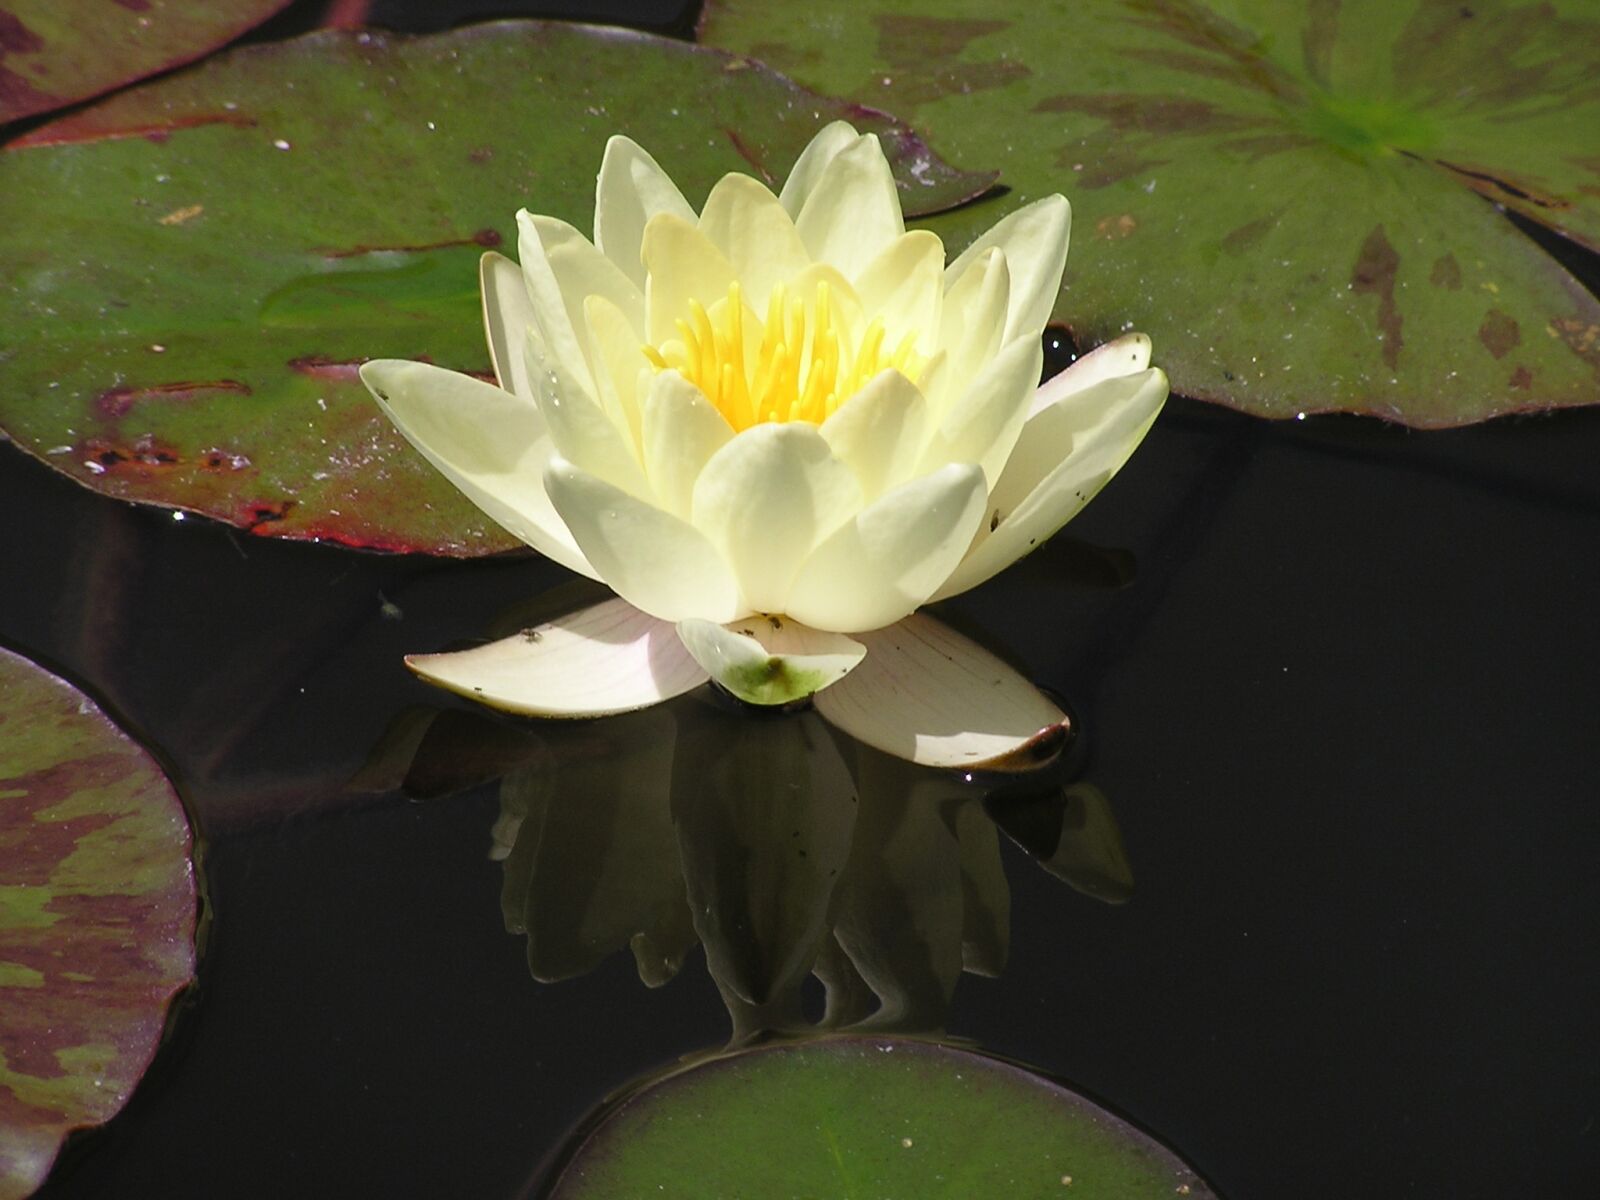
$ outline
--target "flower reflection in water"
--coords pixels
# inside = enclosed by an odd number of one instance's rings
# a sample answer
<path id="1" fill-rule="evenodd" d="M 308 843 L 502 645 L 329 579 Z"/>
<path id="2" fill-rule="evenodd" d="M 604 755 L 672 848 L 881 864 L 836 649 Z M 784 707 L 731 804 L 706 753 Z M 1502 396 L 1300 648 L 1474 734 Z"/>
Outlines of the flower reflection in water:
<path id="1" fill-rule="evenodd" d="M 1132 878 L 1105 798 L 1087 783 L 1067 784 L 1064 763 L 1018 775 L 982 777 L 920 767 L 840 734 L 814 711 L 755 711 L 704 688 L 657 708 L 592 722 L 514 722 L 456 711 L 429 714 L 390 748 L 388 782 L 431 796 L 499 778 L 500 806 L 492 853 L 504 863 L 502 906 L 507 930 L 525 935 L 531 972 L 543 982 L 581 976 L 624 948 L 632 951 L 641 980 L 652 988 L 672 980 L 698 942 L 732 1021 L 731 1044 L 840 1031 L 939 1033 L 961 973 L 998 976 L 1008 959 L 1010 901 L 998 836 L 1004 830 L 1045 867 L 1084 893 L 1113 903 L 1127 898 Z M 804 999 L 810 976 L 822 984 L 821 1016 Z"/>

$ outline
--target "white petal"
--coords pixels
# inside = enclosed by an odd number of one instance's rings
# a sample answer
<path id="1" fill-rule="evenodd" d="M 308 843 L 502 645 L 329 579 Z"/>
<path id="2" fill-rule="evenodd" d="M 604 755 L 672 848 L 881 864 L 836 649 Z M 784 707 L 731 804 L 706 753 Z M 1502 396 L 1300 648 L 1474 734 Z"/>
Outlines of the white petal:
<path id="1" fill-rule="evenodd" d="M 520 267 L 505 256 L 491 250 L 480 258 L 480 283 L 486 336 L 495 375 L 503 389 L 526 398 L 533 396 L 523 352 L 525 332 L 535 321 L 534 307 Z"/>
<path id="2" fill-rule="evenodd" d="M 746 301 L 759 311 L 765 311 L 765 305 L 775 285 L 786 283 L 809 264 L 811 260 L 790 216 L 764 185 L 745 175 L 731 174 L 723 177 L 713 188 L 702 209 L 698 229 L 727 256 L 744 290 Z"/>
<path id="3" fill-rule="evenodd" d="M 1150 369 L 1130 376 L 1107 379 L 1031 416 L 989 500 L 989 514 L 969 552 L 934 598 L 943 599 L 980 584 L 1038 546 L 1071 519 L 1122 466 L 1152 425 L 1168 393 L 1168 382 L 1161 369 Z"/>
<path id="4" fill-rule="evenodd" d="M 542 251 L 557 282 L 568 321 L 575 330 L 583 328 L 583 303 L 589 295 L 602 295 L 622 310 L 641 338 L 644 332 L 644 300 L 642 291 L 619 267 L 603 254 L 576 228 L 556 218 L 524 212 L 519 214 L 519 253 L 532 230 L 533 240 Z"/>
<path id="5" fill-rule="evenodd" d="M 647 340 L 656 347 L 679 336 L 676 321 L 690 318 L 689 300 L 694 300 L 707 309 L 727 296 L 729 285 L 738 278 L 732 265 L 704 234 L 680 217 L 664 214 L 652 218 L 643 234 L 642 253 L 648 276 L 646 287 Z"/>
<path id="6" fill-rule="evenodd" d="M 584 314 L 593 355 L 597 398 L 615 424 L 626 431 L 636 448 L 640 442 L 639 380 L 641 372 L 654 373 L 642 351 L 642 344 L 631 323 L 618 307 L 602 296 L 593 295 L 585 299 Z"/>
<path id="7" fill-rule="evenodd" d="M 758 615 L 726 626 L 702 620 L 680 621 L 677 632 L 695 661 L 720 685 L 740 699 L 756 705 L 780 705 L 802 699 L 838 681 L 859 664 L 866 650 L 860 643 L 843 635 L 811 629 L 794 620 Z"/>
<path id="8" fill-rule="evenodd" d="M 671 624 L 645 614 L 620 599 L 611 599 L 492 643 L 461 652 L 407 656 L 407 665 L 422 678 L 466 697 L 503 710 L 528 715 L 561 717 L 600 716 L 640 709 L 676 696 L 704 682 L 707 676 L 684 647 Z"/>
<path id="9" fill-rule="evenodd" d="M 583 236 L 567 224 L 521 210 L 518 214 L 520 264 L 533 306 L 535 322 L 550 356 L 564 362 L 570 374 L 581 381 L 586 389 L 592 389 L 589 360 L 580 329 L 582 295 L 569 296 L 572 285 L 559 278 L 552 250 L 557 260 L 573 257 L 565 252 Z M 588 252 L 601 261 L 605 261 L 591 245 Z M 546 246 L 546 237 L 554 245 Z"/>
<path id="10" fill-rule="evenodd" d="M 600 578 L 636 607 L 669 622 L 696 616 L 715 621 L 732 620 L 750 610 L 741 601 L 735 580 L 720 552 L 704 535 L 684 521 L 603 481 L 557 456 L 545 467 L 545 486 L 553 504 Z"/>
<path id="11" fill-rule="evenodd" d="M 1040 374 L 1043 352 L 1039 337 L 1020 337 L 1011 342 L 983 367 L 944 416 L 925 451 L 917 472 L 924 473 L 950 462 L 968 462 L 980 464 L 991 487 L 997 482 L 1022 429 Z"/>
<path id="12" fill-rule="evenodd" d="M 641 251 L 644 230 L 650 219 L 659 213 L 670 213 L 691 224 L 695 219 L 695 212 L 669 177 L 647 152 L 625 136 L 617 135 L 608 140 L 597 181 L 594 230 L 596 247 L 642 291 L 646 280 Z"/>
<path id="13" fill-rule="evenodd" d="M 1092 350 L 1043 383 L 1036 391 L 1029 410 L 1030 417 L 1045 408 L 1062 401 L 1068 396 L 1106 380 L 1134 374 L 1148 369 L 1152 350 L 1150 338 L 1142 333 L 1135 332 L 1123 335 Z"/>
<path id="14" fill-rule="evenodd" d="M 915 614 L 888 628 L 859 636 L 868 649 L 864 663 L 839 683 L 815 695 L 816 708 L 827 720 L 857 739 L 900 758 L 934 767 L 999 770 L 1033 768 L 1055 757 L 1067 739 L 1067 717 L 1023 677 L 991 653 L 926 614 Z"/>
<path id="15" fill-rule="evenodd" d="M 555 449 L 543 420 L 533 402 L 478 380 L 427 364 L 393 360 L 374 360 L 362 366 L 360 376 L 388 417 L 415 448 L 486 514 L 541 554 L 583 575 L 598 578 L 555 510 L 543 487 L 542 474 Z"/>
<path id="16" fill-rule="evenodd" d="M 819 429 L 835 456 L 852 469 L 861 485 L 864 503 L 872 503 L 886 490 L 906 480 L 920 458 L 927 434 L 927 405 L 919 389 L 897 371 L 890 368 L 878 374 L 834 412 Z"/>
<path id="17" fill-rule="evenodd" d="M 694 485 L 710 457 L 735 435 L 723 414 L 712 405 L 698 388 L 684 380 L 678 372 L 670 370 L 657 373 L 642 406 L 642 438 L 648 479 L 661 507 L 685 520 L 691 516 Z"/>
<path id="18" fill-rule="evenodd" d="M 797 229 L 812 258 L 833 265 L 853 281 L 875 258 L 904 233 L 904 224 L 895 183 L 876 136 L 869 133 L 835 155 L 826 167 L 795 218 Z"/>
<path id="19" fill-rule="evenodd" d="M 835 330 L 853 353 L 864 326 L 864 309 L 854 286 L 836 267 L 825 263 L 812 263 L 791 279 L 788 286 L 790 296 L 812 298 L 816 296 L 819 283 L 827 283 Z M 758 310 L 763 320 L 767 314 L 764 306 Z"/>
<path id="20" fill-rule="evenodd" d="M 975 241 L 948 267 L 947 278 L 952 286 L 991 246 L 1002 249 L 1011 268 L 1010 291 L 1007 321 L 1003 336 L 1005 341 L 1024 335 L 1039 336 L 1059 294 L 1070 234 L 1071 210 L 1067 200 L 1058 194 L 1042 198 L 1008 215 Z"/>
<path id="21" fill-rule="evenodd" d="M 860 136 L 854 128 L 844 121 L 834 121 L 820 130 L 797 159 L 780 194 L 780 202 L 792 218 L 796 218 L 829 164 L 839 153 L 856 143 Z"/>
<path id="22" fill-rule="evenodd" d="M 733 570 L 749 607 L 761 612 L 784 613 L 790 582 L 813 548 L 857 512 L 861 505 L 861 490 L 852 471 L 836 459 L 815 426 L 802 422 L 759 424 L 737 435 L 710 458 L 695 484 L 692 501 L 693 524 L 718 546 Z"/>
<path id="23" fill-rule="evenodd" d="M 638 497 L 649 499 L 653 494 L 626 429 L 620 428 L 558 358 L 548 356 L 548 349 L 541 344 L 537 329 L 530 328 L 525 351 L 539 408 L 558 454 L 582 469 Z"/>
<path id="24" fill-rule="evenodd" d="M 944 298 L 940 344 L 949 356 L 947 386 L 951 397 L 962 395 L 970 381 L 1007 343 L 1003 340 L 1010 290 L 1009 266 L 1003 251 L 992 247 L 948 289 Z M 930 399 L 941 400 L 930 391 Z"/>
<path id="25" fill-rule="evenodd" d="M 787 614 L 818 628 L 849 632 L 878 628 L 904 617 L 925 601 L 959 563 L 984 513 L 985 493 L 982 471 L 972 464 L 954 464 L 898 487 L 864 510 L 821 545 L 805 563 L 788 594 Z"/>
<path id="26" fill-rule="evenodd" d="M 915 337 L 919 354 L 930 355 L 937 347 L 941 329 L 944 294 L 944 247 L 938 236 L 926 230 L 912 230 L 888 245 L 864 270 L 855 284 L 867 318 L 880 317 L 886 329 L 885 346 L 894 349 L 907 334 Z"/>

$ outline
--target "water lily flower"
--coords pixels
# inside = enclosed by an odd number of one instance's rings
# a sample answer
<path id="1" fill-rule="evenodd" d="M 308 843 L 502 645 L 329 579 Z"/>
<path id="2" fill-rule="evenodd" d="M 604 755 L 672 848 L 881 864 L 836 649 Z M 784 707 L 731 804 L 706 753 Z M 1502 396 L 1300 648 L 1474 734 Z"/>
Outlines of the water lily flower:
<path id="1" fill-rule="evenodd" d="M 612 588 L 618 597 L 520 635 L 461 653 L 413 656 L 408 664 L 430 681 L 502 709 L 545 717 L 601 715 L 643 708 L 712 680 L 752 704 L 785 704 L 811 695 L 822 714 L 865 742 L 925 764 L 989 766 L 1035 757 L 1067 718 L 1009 666 L 915 609 L 979 585 L 1054 534 L 1118 470 L 1155 419 L 1168 390 L 1143 334 L 1106 343 L 1039 387 L 1043 331 L 1064 271 L 1071 211 L 1063 196 L 1044 197 L 1009 214 L 947 265 L 939 237 L 905 227 L 895 183 L 876 137 L 839 122 L 820 130 L 777 193 L 741 173 L 720 179 L 697 214 L 651 155 L 623 136 L 609 140 L 598 176 L 593 240 L 557 218 L 519 212 L 519 264 L 492 252 L 481 263 L 484 316 L 497 386 L 423 362 L 369 361 L 361 376 L 401 433 L 487 514 L 541 553 Z"/>

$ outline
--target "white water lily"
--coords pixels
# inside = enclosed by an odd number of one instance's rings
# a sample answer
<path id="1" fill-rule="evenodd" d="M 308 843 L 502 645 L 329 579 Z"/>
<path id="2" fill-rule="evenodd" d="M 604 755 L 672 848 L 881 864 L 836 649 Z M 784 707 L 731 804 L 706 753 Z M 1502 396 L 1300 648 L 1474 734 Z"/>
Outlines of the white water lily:
<path id="1" fill-rule="evenodd" d="M 1064 717 L 1014 672 L 962 638 L 959 650 L 915 609 L 980 584 L 1055 533 L 1118 470 L 1155 419 L 1168 390 L 1143 334 L 1119 337 L 1040 386 L 1041 338 L 1064 268 L 1071 210 L 1054 195 L 1010 213 L 948 265 L 934 233 L 905 229 L 895 184 L 877 139 L 836 122 L 814 137 L 778 195 L 747 175 L 725 175 L 697 214 L 655 160 L 626 137 L 611 138 L 598 177 L 593 240 L 556 218 L 519 212 L 519 265 L 493 252 L 482 259 L 483 312 L 498 387 L 423 363 L 377 360 L 361 376 L 400 431 L 486 513 L 541 553 L 612 588 L 621 598 L 473 651 L 408 659 L 424 678 L 503 709 L 548 716 L 600 715 L 644 707 L 713 679 L 746 701 L 776 705 L 814 694 L 823 713 L 866 742 L 939 765 L 987 765 L 1015 754 Z M 985 677 L 986 695 L 951 681 L 960 703 L 933 697 L 907 672 L 942 671 L 959 659 Z"/>

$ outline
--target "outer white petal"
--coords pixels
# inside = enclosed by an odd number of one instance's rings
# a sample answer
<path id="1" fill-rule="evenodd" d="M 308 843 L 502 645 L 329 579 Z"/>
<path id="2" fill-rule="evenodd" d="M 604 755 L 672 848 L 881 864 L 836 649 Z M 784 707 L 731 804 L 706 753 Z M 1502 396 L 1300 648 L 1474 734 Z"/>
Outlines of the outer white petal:
<path id="1" fill-rule="evenodd" d="M 719 551 L 704 535 L 682 520 L 624 492 L 558 457 L 553 457 L 544 471 L 545 487 L 554 506 L 600 578 L 634 606 L 667 621 L 696 617 L 717 621 L 732 620 L 750 610 L 741 600 L 734 576 Z"/>
<path id="2" fill-rule="evenodd" d="M 1041 371 L 1043 354 L 1041 339 L 1029 336 L 1016 338 L 986 364 L 944 415 L 939 428 L 930 438 L 918 469 L 921 474 L 950 462 L 972 462 L 980 465 L 991 487 L 997 481 L 1022 431 Z"/>
<path id="3" fill-rule="evenodd" d="M 968 383 L 1007 343 L 1004 339 L 1010 291 L 1010 269 L 1004 252 L 991 247 L 946 291 L 939 344 L 949 356 L 947 385 L 951 396 L 960 396 Z"/>
<path id="4" fill-rule="evenodd" d="M 815 189 L 828 165 L 841 152 L 856 143 L 860 136 L 854 128 L 844 121 L 835 121 L 819 130 L 797 160 L 780 193 L 780 202 L 792 218 L 797 218 L 806 200 Z"/>
<path id="5" fill-rule="evenodd" d="M 1041 333 L 1057 298 L 1067 253 L 1071 219 L 1070 203 L 1060 194 L 1044 197 L 1010 214 L 977 239 L 948 267 L 947 278 L 952 286 L 989 248 L 1000 247 L 1011 267 L 1010 296 L 1004 340 Z"/>
<path id="6" fill-rule="evenodd" d="M 520 267 L 502 254 L 490 251 L 480 258 L 480 282 L 486 337 L 495 375 L 502 388 L 524 398 L 533 398 L 533 393 L 523 352 L 525 332 L 536 320 L 532 301 Z"/>
<path id="7" fill-rule="evenodd" d="M 642 436 L 646 470 L 653 490 L 661 507 L 681 518 L 690 518 L 694 485 L 711 456 L 735 435 L 722 413 L 712 405 L 698 388 L 684 380 L 678 372 L 670 370 L 656 374 L 642 406 Z"/>
<path id="8" fill-rule="evenodd" d="M 827 720 L 857 739 L 898 757 L 932 767 L 1001 770 L 1032 768 L 1052 759 L 1067 741 L 1067 717 L 1020 674 L 986 650 L 926 614 L 915 614 L 888 628 L 860 636 L 868 651 L 863 664 L 839 683 L 815 695 L 816 708 Z"/>
<path id="9" fill-rule="evenodd" d="M 1036 390 L 1029 412 L 1030 416 L 1076 393 L 1108 379 L 1118 378 L 1146 370 L 1149 366 L 1152 346 L 1148 335 L 1136 332 L 1123 335 L 1092 350 L 1046 381 Z"/>
<path id="10" fill-rule="evenodd" d="M 531 224 L 558 283 L 567 317 L 575 329 L 583 328 L 583 307 L 585 299 L 592 295 L 603 295 L 624 313 L 642 338 L 644 331 L 644 299 L 642 290 L 619 267 L 603 254 L 576 228 L 556 218 L 540 215 L 519 215 L 519 231 L 526 224 Z"/>
<path id="11" fill-rule="evenodd" d="M 643 300 L 636 287 L 577 230 L 563 221 L 522 210 L 518 214 L 520 261 L 537 322 L 552 355 L 566 363 L 570 372 L 591 388 L 589 354 L 583 343 L 583 303 L 586 296 L 598 292 L 619 305 L 643 332 Z"/>
<path id="12" fill-rule="evenodd" d="M 811 629 L 791 619 L 759 615 L 725 626 L 702 620 L 680 621 L 677 632 L 697 664 L 730 693 L 754 705 L 779 705 L 802 699 L 838 681 L 859 664 L 866 650 L 859 642 L 840 634 Z"/>
<path id="13" fill-rule="evenodd" d="M 629 431 L 618 426 L 597 401 L 568 370 L 565 362 L 549 354 L 534 326 L 529 329 L 525 351 L 539 408 L 559 456 L 633 495 L 648 499 L 653 493 L 633 449 Z"/>
<path id="14" fill-rule="evenodd" d="M 909 478 L 922 453 L 927 437 L 927 404 L 918 388 L 896 370 L 888 369 L 878 374 L 834 412 L 819 429 L 835 455 L 856 473 L 866 503 L 872 503 L 885 491 Z"/>
<path id="15" fill-rule="evenodd" d="M 833 265 L 853 281 L 875 258 L 904 233 L 904 224 L 895 183 L 876 136 L 869 133 L 835 155 L 826 167 L 796 216 L 796 227 L 813 259 Z"/>
<path id="16" fill-rule="evenodd" d="M 601 716 L 643 708 L 674 697 L 704 682 L 707 676 L 684 647 L 671 624 L 645 614 L 620 599 L 611 599 L 492 643 L 461 652 L 407 656 L 407 665 L 422 678 L 459 694 L 503 710 L 528 715 L 562 717 Z"/>
<path id="17" fill-rule="evenodd" d="M 934 352 L 941 327 L 944 295 L 944 247 L 938 236 L 926 230 L 912 230 L 895 240 L 867 265 L 855 283 L 867 318 L 881 317 L 886 329 L 885 346 L 895 348 L 907 334 L 917 335 L 917 351 L 926 356 Z"/>
<path id="18" fill-rule="evenodd" d="M 607 143 L 597 181 L 594 230 L 596 247 L 642 290 L 645 282 L 645 271 L 640 254 L 644 230 L 650 219 L 663 211 L 691 223 L 696 219 L 692 208 L 653 157 L 626 136 L 615 135 Z"/>
<path id="19" fill-rule="evenodd" d="M 879 628 L 912 613 L 947 578 L 970 543 L 984 512 L 985 492 L 982 471 L 973 464 L 952 464 L 930 475 L 915 479 L 889 492 L 820 545 L 803 566 L 790 589 L 786 611 L 796 619 L 818 628 L 848 632 Z"/>
<path id="20" fill-rule="evenodd" d="M 477 380 L 427 364 L 393 360 L 374 360 L 362 366 L 360 376 L 390 420 L 419 452 L 492 519 L 546 557 L 591 578 L 599 578 L 558 515 L 543 487 L 542 472 L 555 451 L 547 429 L 533 402 Z"/>
<path id="21" fill-rule="evenodd" d="M 762 312 L 775 285 L 787 282 L 812 261 L 789 215 L 765 185 L 745 175 L 731 174 L 723 177 L 713 188 L 702 209 L 698 229 L 726 255 L 742 285 L 746 299 L 758 312 Z"/>
<path id="22" fill-rule="evenodd" d="M 804 422 L 760 424 L 740 433 L 712 456 L 695 483 L 692 500 L 693 524 L 716 544 L 731 565 L 749 607 L 761 612 L 785 612 L 791 579 L 818 543 L 829 536 L 861 508 L 862 492 L 853 472 L 835 458 L 816 427 Z"/>
<path id="23" fill-rule="evenodd" d="M 695 226 L 674 215 L 664 214 L 653 217 L 645 228 L 641 251 L 648 275 L 646 287 L 646 335 L 649 342 L 657 346 L 678 336 L 676 321 L 689 318 L 689 300 L 695 300 L 707 309 L 727 296 L 729 285 L 738 278 L 730 261 Z"/>
<path id="24" fill-rule="evenodd" d="M 1033 415 L 989 500 L 989 516 L 962 562 L 934 598 L 942 599 L 980 584 L 1038 546 L 1071 519 L 1121 467 L 1151 427 L 1166 398 L 1169 384 L 1161 369 L 1149 369 L 1132 375 L 1104 380 Z"/>

